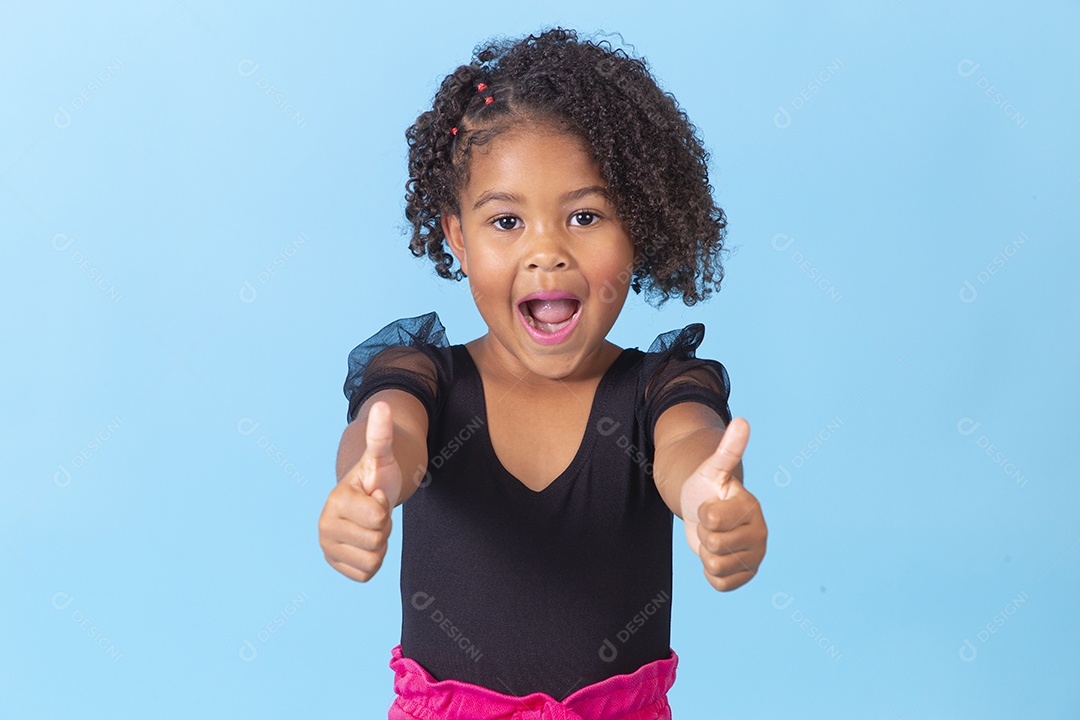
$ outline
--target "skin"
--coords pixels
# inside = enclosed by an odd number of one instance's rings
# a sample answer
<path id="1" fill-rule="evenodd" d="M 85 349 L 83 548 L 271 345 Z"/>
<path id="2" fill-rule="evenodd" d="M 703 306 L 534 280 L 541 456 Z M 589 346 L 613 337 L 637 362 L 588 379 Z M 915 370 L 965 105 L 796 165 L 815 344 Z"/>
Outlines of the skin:
<path id="1" fill-rule="evenodd" d="M 529 489 L 542 490 L 568 466 L 583 438 L 597 383 L 622 350 L 605 339 L 624 305 L 636 254 L 633 242 L 606 194 L 604 181 L 583 140 L 545 125 L 525 123 L 474 149 L 469 182 L 460 195 L 460 215 L 444 214 L 442 224 L 448 245 L 467 275 L 476 305 L 490 331 L 466 345 L 483 378 L 492 444 L 503 466 Z M 756 573 L 765 553 L 767 530 L 757 499 L 743 485 L 742 457 L 750 434 L 747 420 L 736 417 L 727 428 L 713 409 L 690 401 L 673 406 L 660 415 L 655 428 L 654 481 L 663 500 L 685 523 L 688 544 L 701 560 L 706 580 L 717 590 L 728 591 L 745 584 Z M 369 397 L 343 435 L 338 457 L 338 485 L 331 493 L 320 519 L 320 541 L 328 563 L 350 578 L 364 582 L 375 574 L 385 555 L 392 509 L 414 493 L 426 465 L 427 416 L 418 400 L 401 390 L 386 390 Z M 567 290 L 582 300 L 581 319 L 567 340 L 553 346 L 536 343 L 517 316 L 516 305 L 525 296 L 541 290 Z M 527 443 L 519 433 L 523 418 L 530 419 Z M 601 191 L 567 195 L 590 186 Z"/>
<path id="2" fill-rule="evenodd" d="M 443 226 L 449 247 L 468 277 L 474 300 L 490 332 L 466 345 L 483 378 L 492 445 L 503 466 L 531 490 L 543 490 L 569 465 L 583 439 L 597 383 L 622 350 L 605 339 L 626 299 L 636 250 L 606 193 L 605 182 L 580 139 L 536 125 L 517 128 L 474 150 L 469 183 L 460 197 L 461 216 L 444 215 Z M 532 293 L 553 290 L 568 291 L 582 300 L 580 319 L 570 336 L 556 346 L 535 342 L 518 315 L 518 302 Z M 522 417 L 530 417 L 528 443 L 519 436 Z M 596 189 L 577 197 L 577 190 Z"/>
<path id="3" fill-rule="evenodd" d="M 540 125 L 529 125 L 506 132 L 473 152 L 469 184 L 461 195 L 461 215 L 444 215 L 442 223 L 447 243 L 469 279 L 471 292 L 490 332 L 466 345 L 475 359 L 503 381 L 511 379 L 545 392 L 556 382 L 587 382 L 603 374 L 621 350 L 605 339 L 626 300 L 635 254 L 634 244 L 606 195 L 605 182 L 582 141 Z M 534 342 L 517 316 L 516 303 L 528 294 L 545 290 L 565 290 L 580 297 L 584 307 L 579 322 L 568 340 L 552 347 Z M 580 198 L 564 199 L 565 194 L 588 188 L 601 188 Z M 511 194 L 519 199 L 499 198 Z"/>

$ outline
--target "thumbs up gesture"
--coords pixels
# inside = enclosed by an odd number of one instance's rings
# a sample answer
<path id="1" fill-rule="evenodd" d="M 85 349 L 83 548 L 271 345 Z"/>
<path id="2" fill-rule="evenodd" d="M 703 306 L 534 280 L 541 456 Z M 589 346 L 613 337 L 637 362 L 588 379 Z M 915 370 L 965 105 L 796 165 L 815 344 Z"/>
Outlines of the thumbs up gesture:
<path id="1" fill-rule="evenodd" d="M 767 530 L 759 503 L 755 496 L 744 488 L 742 481 L 742 457 L 749 439 L 749 423 L 743 418 L 734 418 L 726 428 L 713 454 L 705 459 L 682 485 L 680 503 L 689 545 L 702 561 L 706 578 L 715 589 L 725 591 L 736 589 L 750 580 L 756 572 L 765 554 Z"/>
<path id="2" fill-rule="evenodd" d="M 320 545 L 329 564 L 344 575 L 359 582 L 365 582 L 373 577 L 383 562 L 392 525 L 391 512 L 401 494 L 402 473 L 392 449 L 394 427 L 389 403 L 380 401 L 372 404 L 365 429 L 365 449 L 360 459 L 342 477 L 330 493 L 319 520 Z"/>

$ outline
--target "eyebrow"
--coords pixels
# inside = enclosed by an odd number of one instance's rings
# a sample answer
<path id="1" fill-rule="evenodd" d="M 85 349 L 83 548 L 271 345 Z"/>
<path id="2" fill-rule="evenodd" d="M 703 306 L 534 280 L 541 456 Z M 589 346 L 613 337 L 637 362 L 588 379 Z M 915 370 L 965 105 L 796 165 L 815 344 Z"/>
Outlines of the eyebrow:
<path id="1" fill-rule="evenodd" d="M 520 204 L 525 203 L 521 197 L 511 192 L 490 190 L 481 194 L 473 206 L 473 211 L 477 210 L 486 203 L 499 200 Z M 563 202 L 581 199 L 590 195 L 600 195 L 606 199 L 611 199 L 606 186 L 594 185 L 567 192 L 562 197 Z"/>

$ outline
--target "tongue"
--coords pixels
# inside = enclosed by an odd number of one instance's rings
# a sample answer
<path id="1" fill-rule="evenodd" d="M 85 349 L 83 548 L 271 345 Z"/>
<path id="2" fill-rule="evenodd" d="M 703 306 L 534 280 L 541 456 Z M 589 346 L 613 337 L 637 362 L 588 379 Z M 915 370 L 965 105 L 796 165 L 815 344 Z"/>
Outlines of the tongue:
<path id="1" fill-rule="evenodd" d="M 535 300 L 528 301 L 529 312 L 535 320 L 546 323 L 555 324 L 569 320 L 577 310 L 578 302 L 568 298 L 561 299 Z"/>

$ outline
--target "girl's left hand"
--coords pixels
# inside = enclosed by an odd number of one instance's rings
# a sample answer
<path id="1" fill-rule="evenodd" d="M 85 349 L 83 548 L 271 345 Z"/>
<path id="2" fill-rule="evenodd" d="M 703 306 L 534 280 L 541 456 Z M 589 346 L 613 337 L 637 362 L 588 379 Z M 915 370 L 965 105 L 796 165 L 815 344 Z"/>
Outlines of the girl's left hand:
<path id="1" fill-rule="evenodd" d="M 743 418 L 735 418 L 725 429 L 716 449 L 684 483 L 681 490 L 680 503 L 689 545 L 702 561 L 706 577 L 711 585 L 719 591 L 730 591 L 743 585 L 755 575 L 765 555 L 767 530 L 758 499 L 743 486 L 741 460 L 749 438 L 749 423 Z"/>

